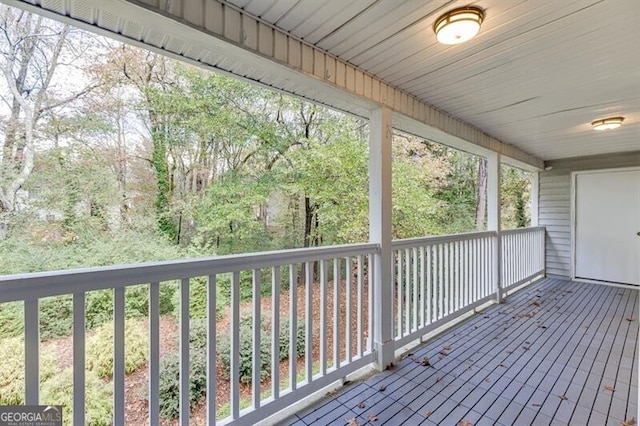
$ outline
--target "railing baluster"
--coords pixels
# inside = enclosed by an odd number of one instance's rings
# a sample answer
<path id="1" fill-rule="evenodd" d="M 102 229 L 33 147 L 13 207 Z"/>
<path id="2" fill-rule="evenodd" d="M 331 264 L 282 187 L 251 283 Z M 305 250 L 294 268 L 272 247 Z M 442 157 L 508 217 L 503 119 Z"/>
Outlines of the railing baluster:
<path id="1" fill-rule="evenodd" d="M 216 421 L 216 379 L 217 375 L 216 371 L 217 347 L 216 349 L 217 339 L 217 332 L 216 327 L 217 317 L 216 300 L 217 296 L 216 275 L 209 275 L 207 279 L 207 383 L 206 396 L 207 424 L 212 426 Z"/>
<path id="2" fill-rule="evenodd" d="M 454 302 L 454 310 L 458 311 L 462 305 L 462 301 L 461 299 L 462 295 L 460 291 L 460 271 L 459 248 L 460 242 L 456 241 L 454 244 L 453 266 L 454 282 L 454 291 L 455 295 Z"/>
<path id="3" fill-rule="evenodd" d="M 471 280 L 471 284 L 473 293 L 473 297 L 474 301 L 478 300 L 482 297 L 478 289 L 477 282 L 477 254 L 476 256 L 477 248 L 477 239 L 473 239 L 471 242 L 470 253 L 470 262 Z"/>
<path id="4" fill-rule="evenodd" d="M 190 414 L 190 402 L 189 398 L 190 388 L 190 374 L 189 370 L 190 360 L 190 337 L 189 296 L 190 282 L 189 278 L 183 278 L 180 283 L 180 321 L 179 325 L 180 331 L 180 349 L 180 381 L 179 385 L 180 389 L 180 394 L 179 421 L 181 426 L 188 426 Z M 232 340 L 232 349 L 234 346 L 234 341 Z M 239 340 L 235 340 L 236 345 Z M 237 329 L 237 322 L 235 324 Z M 236 368 L 238 364 L 236 361 Z"/>
<path id="5" fill-rule="evenodd" d="M 425 325 L 429 324 L 433 322 L 433 313 L 434 309 L 433 298 L 433 288 L 434 282 L 432 274 L 433 268 L 432 266 L 433 258 L 432 254 L 433 250 L 433 246 L 430 245 L 425 248 L 426 252 L 426 293 L 427 315 L 427 319 Z"/>
<path id="6" fill-rule="evenodd" d="M 438 271 L 437 275 L 438 285 L 438 293 L 437 297 L 439 306 L 437 318 L 439 319 L 444 317 L 445 298 L 444 287 L 444 254 L 443 256 L 444 249 L 443 244 L 437 244 L 437 261 Z"/>
<path id="7" fill-rule="evenodd" d="M 415 315 L 415 328 L 417 329 L 424 326 L 424 247 L 417 247 L 413 249 L 414 251 L 415 258 L 413 278 L 416 287 Z"/>
<path id="8" fill-rule="evenodd" d="M 341 277 L 340 270 L 340 259 L 334 257 L 333 264 L 333 271 L 334 287 L 333 292 L 334 299 L 333 303 L 334 311 L 333 315 L 334 325 L 333 335 L 334 353 L 333 368 L 338 369 L 341 363 L 340 354 L 341 344 L 340 321 L 340 281 Z"/>
<path id="9" fill-rule="evenodd" d="M 231 416 L 233 420 L 239 418 L 239 409 L 240 397 L 239 384 L 240 380 L 239 371 L 240 355 L 239 357 L 240 341 L 239 331 L 240 329 L 240 272 L 234 271 L 231 278 L 231 307 L 232 311 L 230 328 L 231 338 L 231 347 L 230 383 L 231 385 L 230 393 Z"/>
<path id="10" fill-rule="evenodd" d="M 398 250 L 397 253 L 396 271 L 397 271 L 396 295 L 397 305 L 397 336 L 403 336 L 403 323 L 402 319 L 403 313 L 403 293 L 402 289 L 403 273 L 403 259 L 402 250 Z"/>
<path id="11" fill-rule="evenodd" d="M 27 405 L 39 405 L 39 359 L 40 347 L 39 324 L 39 303 L 38 299 L 25 299 L 24 304 L 25 344 L 25 401 Z"/>
<path id="12" fill-rule="evenodd" d="M 405 301 L 405 319 L 404 323 L 405 329 L 405 334 L 409 335 L 411 328 L 411 303 L 412 305 L 411 296 L 411 259 L 409 250 L 405 248 L 404 253 L 404 257 L 405 261 L 404 265 L 405 271 L 404 293 Z"/>
<path id="13" fill-rule="evenodd" d="M 374 301 L 373 296 L 374 298 L 374 285 L 375 285 L 373 272 L 375 267 L 375 263 L 374 256 L 371 254 L 367 255 L 368 263 L 367 273 L 368 277 L 368 288 L 367 292 L 368 296 L 368 304 L 367 308 L 368 314 L 368 336 L 366 348 L 367 352 L 372 352 L 373 348 L 373 338 L 374 316 L 373 311 Z M 394 312 L 391 312 L 391 319 Z M 393 310 L 393 303 L 392 308 Z"/>
<path id="14" fill-rule="evenodd" d="M 312 313 L 313 305 L 313 268 L 311 262 L 305 262 L 305 276 L 306 298 L 305 325 L 306 323 L 305 342 L 305 366 L 306 382 L 311 383 L 313 379 L 312 375 L 313 361 L 312 357 L 313 349 L 313 322 L 312 324 L 313 317 Z"/>
<path id="15" fill-rule="evenodd" d="M 320 347 L 320 366 L 322 375 L 325 375 L 327 371 L 327 334 L 328 330 L 327 317 L 327 275 L 326 266 L 327 268 L 326 260 L 319 260 L 320 272 L 320 307 L 319 305 L 320 313 L 320 339 L 319 343 Z"/>
<path id="16" fill-rule="evenodd" d="M 449 245 L 449 267 L 450 287 L 450 313 L 454 313 L 456 310 L 457 298 L 458 296 L 456 292 L 456 269 L 455 264 L 456 246 L 456 242 L 451 242 Z"/>
<path id="17" fill-rule="evenodd" d="M 125 415 L 125 337 L 125 288 L 119 287 L 114 289 L 114 349 L 113 361 L 114 411 L 114 425 L 124 425 Z"/>
<path id="18" fill-rule="evenodd" d="M 149 295 L 149 353 L 148 372 L 149 394 L 149 426 L 159 425 L 159 406 L 160 400 L 159 383 L 160 371 L 159 367 L 160 353 L 160 336 L 159 319 L 160 315 L 159 302 L 160 284 L 157 282 L 151 282 L 148 289 Z M 80 423 L 73 422 L 76 424 L 84 424 Z"/>
<path id="19" fill-rule="evenodd" d="M 255 268 L 252 272 L 252 287 L 253 293 L 252 302 L 252 329 L 253 335 L 252 339 L 253 345 L 252 388 L 252 404 L 255 409 L 259 408 L 261 399 L 260 390 L 262 365 L 261 364 L 261 330 L 262 326 L 261 321 L 261 292 L 260 279 L 261 271 Z"/>
<path id="20" fill-rule="evenodd" d="M 73 423 L 79 425 L 85 424 L 85 342 L 85 292 L 73 293 Z"/>
<path id="21" fill-rule="evenodd" d="M 411 258 L 409 255 L 409 250 L 403 250 L 404 255 L 404 264 L 402 265 L 404 269 L 404 282 L 402 283 L 404 290 L 404 333 L 408 335 L 411 328 Z"/>
<path id="22" fill-rule="evenodd" d="M 418 261 L 417 248 L 413 247 L 411 254 L 411 260 L 413 273 L 412 282 L 413 295 L 412 306 L 412 331 L 418 330 L 419 299 L 418 282 L 419 284 L 418 275 Z"/>
<path id="23" fill-rule="evenodd" d="M 363 321 L 364 323 L 363 300 L 364 295 L 363 292 L 363 265 L 364 259 L 362 255 L 358 255 L 357 260 L 357 331 L 357 353 L 359 357 L 362 357 L 364 352 L 363 337 Z"/>
<path id="24" fill-rule="evenodd" d="M 345 290 L 346 294 L 345 313 L 345 340 L 346 362 L 351 364 L 353 355 L 352 352 L 352 320 L 351 316 L 352 304 L 352 258 L 347 255 L 345 262 L 345 275 L 346 285 Z"/>
<path id="25" fill-rule="evenodd" d="M 291 343 L 289 349 L 289 387 L 293 392 L 297 387 L 297 363 L 298 357 L 297 353 L 298 339 L 298 331 L 297 319 L 298 315 L 297 308 L 297 287 L 298 283 L 297 272 L 297 264 L 289 264 L 289 294 L 290 298 L 289 303 L 289 314 L 290 334 L 289 338 Z"/>
<path id="26" fill-rule="evenodd" d="M 271 392 L 273 399 L 279 398 L 280 386 L 280 327 L 280 306 L 281 284 L 281 271 L 279 266 L 271 267 L 272 277 L 272 309 L 271 342 L 271 352 L 272 356 L 271 369 Z M 290 341 L 290 345 L 295 347 L 295 341 Z"/>

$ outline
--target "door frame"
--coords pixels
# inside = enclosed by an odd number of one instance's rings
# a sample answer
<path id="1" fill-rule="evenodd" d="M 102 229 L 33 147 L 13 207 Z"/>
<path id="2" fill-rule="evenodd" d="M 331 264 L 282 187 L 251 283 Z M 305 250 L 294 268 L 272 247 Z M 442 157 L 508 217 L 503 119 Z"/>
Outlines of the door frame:
<path id="1" fill-rule="evenodd" d="M 571 224 L 570 231 L 571 237 L 571 248 L 570 252 L 571 266 L 571 280 L 574 281 L 587 282 L 620 286 L 627 287 L 633 287 L 629 285 L 610 282 L 605 282 L 597 280 L 592 280 L 581 278 L 576 279 L 576 196 L 577 198 L 576 188 L 577 176 L 583 174 L 609 173 L 613 172 L 636 171 L 640 171 L 640 167 L 636 166 L 632 167 L 612 168 L 589 170 L 571 171 L 571 183 L 570 204 Z"/>

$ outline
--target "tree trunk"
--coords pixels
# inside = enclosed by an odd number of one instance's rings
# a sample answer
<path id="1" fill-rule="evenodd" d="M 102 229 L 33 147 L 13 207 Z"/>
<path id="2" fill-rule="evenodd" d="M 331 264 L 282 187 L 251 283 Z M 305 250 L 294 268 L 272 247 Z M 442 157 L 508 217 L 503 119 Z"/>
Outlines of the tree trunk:
<path id="1" fill-rule="evenodd" d="M 304 241 L 304 247 L 311 247 L 313 243 L 312 235 L 315 222 L 314 218 L 315 214 L 315 205 L 311 201 L 309 197 L 305 197 L 305 218 Z"/>
<path id="2" fill-rule="evenodd" d="M 478 182 L 477 189 L 478 187 L 476 210 L 476 230 L 484 230 L 486 226 L 485 226 L 487 194 L 487 160 L 484 158 L 480 158 L 478 165 Z"/>

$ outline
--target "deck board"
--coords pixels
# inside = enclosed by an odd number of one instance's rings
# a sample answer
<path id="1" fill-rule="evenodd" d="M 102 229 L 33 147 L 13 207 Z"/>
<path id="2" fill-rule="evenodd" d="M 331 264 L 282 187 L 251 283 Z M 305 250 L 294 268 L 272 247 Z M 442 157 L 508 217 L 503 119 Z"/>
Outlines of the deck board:
<path id="1" fill-rule="evenodd" d="M 374 424 L 394 425 L 439 424 L 455 425 L 465 420 L 474 425 L 588 425 L 618 424 L 637 415 L 637 375 L 638 297 L 637 290 L 552 279 L 546 279 L 511 296 L 502 304 L 493 306 L 416 349 L 392 369 L 375 375 L 364 381 L 351 384 L 288 419 L 285 424 L 308 425 L 345 424 L 347 419 L 356 418 L 361 425 L 367 423 L 369 414 L 377 415 Z M 430 366 L 423 366 L 420 361 L 429 357 Z"/>

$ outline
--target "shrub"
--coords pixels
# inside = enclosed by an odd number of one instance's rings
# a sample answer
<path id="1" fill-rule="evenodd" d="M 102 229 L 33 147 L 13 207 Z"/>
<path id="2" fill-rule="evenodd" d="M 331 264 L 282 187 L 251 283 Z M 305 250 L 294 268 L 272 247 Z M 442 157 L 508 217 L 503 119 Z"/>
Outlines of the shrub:
<path id="1" fill-rule="evenodd" d="M 244 383 L 250 383 L 252 380 L 253 364 L 253 317 L 242 317 L 240 323 L 239 340 L 239 369 L 240 381 Z M 260 376 L 262 382 L 271 372 L 271 327 L 270 318 L 265 316 L 261 320 L 260 343 Z M 221 367 L 227 378 L 230 378 L 231 356 L 231 344 L 229 335 L 218 336 L 217 345 L 217 354 Z M 279 357 L 280 361 L 288 358 L 289 354 L 289 323 L 288 318 L 283 318 L 280 324 L 279 339 Z M 297 324 L 297 334 L 296 351 L 299 356 L 304 354 L 304 320 L 299 320 Z"/>
<path id="2" fill-rule="evenodd" d="M 87 368 L 95 373 L 101 378 L 113 376 L 113 346 L 114 330 L 113 323 L 109 322 L 101 326 L 94 335 L 88 338 L 86 351 L 87 355 Z M 125 372 L 128 374 L 134 371 L 146 362 L 148 354 L 148 333 L 142 322 L 130 320 L 125 323 Z"/>
<path id="3" fill-rule="evenodd" d="M 39 321 L 40 325 L 40 336 L 43 341 L 67 336 L 71 334 L 72 330 L 72 295 L 61 296 L 48 298 L 41 300 L 39 305 L 40 315 Z"/>
<path id="4" fill-rule="evenodd" d="M 160 363 L 160 413 L 163 417 L 170 418 L 175 418 L 179 417 L 180 384 L 179 380 L 180 376 L 180 367 L 179 356 L 175 352 L 169 354 L 163 358 Z M 189 399 L 191 409 L 204 397 L 206 390 L 207 366 L 206 357 L 206 351 L 199 348 L 192 347 L 190 353 L 190 363 L 189 368 L 190 372 L 189 385 L 190 392 Z"/>
<path id="5" fill-rule="evenodd" d="M 86 306 L 86 324 L 88 329 L 93 329 L 113 319 L 113 289 L 106 289 L 87 293 Z M 129 286 L 126 290 L 125 305 L 125 314 L 127 318 L 136 318 L 148 316 L 149 290 L 148 285 Z M 173 301 L 177 286 L 171 283 L 160 284 L 160 314 L 164 315 L 174 310 Z"/>
<path id="6" fill-rule="evenodd" d="M 281 361 L 289 357 L 290 342 L 289 335 L 290 326 L 289 317 L 281 318 L 279 337 L 280 359 Z M 296 353 L 298 357 L 304 355 L 305 347 L 305 322 L 301 319 L 297 319 L 297 330 Z"/>
<path id="7" fill-rule="evenodd" d="M 24 318 L 23 303 L 21 302 L 0 303 L 0 339 L 22 336 L 24 328 Z"/>
<path id="8" fill-rule="evenodd" d="M 207 318 L 207 277 L 195 277 L 190 280 L 190 294 L 189 307 L 190 318 L 195 319 L 202 319 Z M 220 283 L 229 279 L 227 275 L 217 276 L 216 287 L 216 314 L 219 319 L 225 307 L 228 306 L 229 299 L 219 290 Z M 179 287 L 175 286 L 175 291 L 172 296 L 172 304 L 174 316 L 179 317 L 180 313 L 180 294 Z"/>
<path id="9" fill-rule="evenodd" d="M 252 382 L 253 360 L 253 329 L 251 317 L 245 317 L 240 320 L 239 341 L 239 377 L 241 382 L 248 383 Z M 260 330 L 260 377 L 261 381 L 269 375 L 271 362 L 270 357 L 270 348 L 271 344 L 270 335 L 263 329 Z M 229 335 L 218 336 L 217 343 L 217 354 L 223 371 L 228 379 L 230 378 L 231 358 L 231 340 Z"/>
<path id="10" fill-rule="evenodd" d="M 86 372 L 85 377 L 85 424 L 88 426 L 106 426 L 111 424 L 112 420 L 112 392 L 111 385 L 98 378 L 95 373 L 90 372 Z M 73 405 L 73 368 L 69 367 L 60 373 L 49 378 L 42 384 L 40 401 L 44 404 L 59 405 L 63 405 L 63 424 L 66 426 L 72 425 Z"/>
<path id="11" fill-rule="evenodd" d="M 195 319 L 190 322 L 190 348 L 201 349 L 206 349 L 207 341 L 207 319 Z"/>
<path id="12" fill-rule="evenodd" d="M 24 378 L 24 365 L 25 361 L 24 352 L 24 341 L 20 338 L 11 338 L 0 340 L 0 361 L 1 365 L 0 372 L 0 405 L 20 405 L 24 403 L 24 393 L 25 389 Z M 42 383 L 53 377 L 57 371 L 57 361 L 55 357 L 52 353 L 45 351 L 40 351 L 40 382 Z"/>

